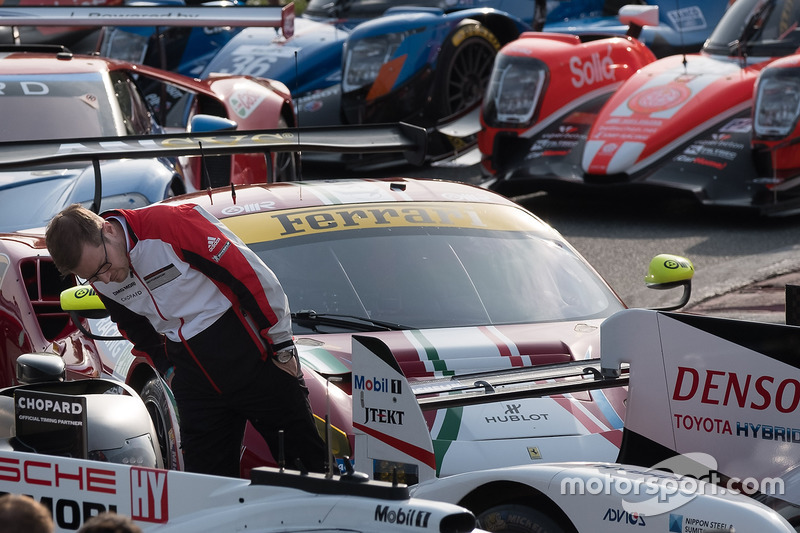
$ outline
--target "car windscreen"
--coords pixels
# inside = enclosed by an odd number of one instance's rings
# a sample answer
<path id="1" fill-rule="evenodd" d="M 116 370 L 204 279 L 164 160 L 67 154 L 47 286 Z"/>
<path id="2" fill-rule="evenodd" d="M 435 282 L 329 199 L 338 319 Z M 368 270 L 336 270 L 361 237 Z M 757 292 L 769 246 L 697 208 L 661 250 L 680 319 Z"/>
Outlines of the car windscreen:
<path id="1" fill-rule="evenodd" d="M 709 53 L 735 56 L 778 57 L 794 53 L 800 46 L 800 27 L 797 22 L 800 18 L 800 3 L 789 0 L 738 0 L 730 6 L 720 22 L 704 45 L 704 50 Z"/>
<path id="2" fill-rule="evenodd" d="M 0 141 L 9 141 L 106 136 L 117 136 L 116 124 L 101 76 L 95 73 L 65 75 L 42 74 L 32 75 L 0 75 L 0 109 L 3 119 L 0 129 Z"/>
<path id="3" fill-rule="evenodd" d="M 346 315 L 418 328 L 545 322 L 606 317 L 622 308 L 622 304 L 597 274 L 556 234 L 542 229 L 542 224 L 528 214 L 509 206 L 483 206 L 473 211 L 458 204 L 463 210 L 436 220 L 436 207 L 414 208 L 407 217 L 384 216 L 391 208 L 373 217 L 367 208 L 362 213 L 343 207 L 322 209 L 307 215 L 287 213 L 283 221 L 285 231 L 283 237 L 252 242 L 252 236 L 244 239 L 277 275 L 287 293 L 292 312 L 312 311 L 317 314 Z"/>

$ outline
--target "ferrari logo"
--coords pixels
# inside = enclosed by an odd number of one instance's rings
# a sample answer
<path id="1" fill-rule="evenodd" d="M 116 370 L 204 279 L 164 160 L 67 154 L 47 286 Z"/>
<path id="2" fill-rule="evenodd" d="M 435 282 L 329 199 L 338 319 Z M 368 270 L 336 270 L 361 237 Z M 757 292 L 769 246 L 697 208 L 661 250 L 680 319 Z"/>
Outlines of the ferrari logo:
<path id="1" fill-rule="evenodd" d="M 542 457 L 540 451 L 538 447 L 531 446 L 527 447 L 527 449 L 531 460 L 541 459 Z"/>

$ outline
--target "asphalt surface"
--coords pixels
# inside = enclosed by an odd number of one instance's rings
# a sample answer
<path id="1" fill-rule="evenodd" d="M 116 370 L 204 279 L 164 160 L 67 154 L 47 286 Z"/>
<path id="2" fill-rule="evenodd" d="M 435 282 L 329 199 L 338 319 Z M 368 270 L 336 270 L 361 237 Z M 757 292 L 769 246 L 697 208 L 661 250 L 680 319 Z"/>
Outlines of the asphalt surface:
<path id="1" fill-rule="evenodd" d="M 717 295 L 711 296 L 696 302 L 690 300 L 690 305 L 682 309 L 682 311 L 722 317 L 757 321 L 770 323 L 800 325 L 800 270 L 764 279 Z"/>

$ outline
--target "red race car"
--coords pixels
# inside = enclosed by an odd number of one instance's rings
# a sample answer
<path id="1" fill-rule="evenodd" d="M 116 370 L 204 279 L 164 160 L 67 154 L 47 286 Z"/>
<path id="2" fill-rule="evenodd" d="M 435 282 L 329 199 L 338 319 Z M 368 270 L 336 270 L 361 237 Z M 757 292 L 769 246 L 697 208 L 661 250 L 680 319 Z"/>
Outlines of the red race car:
<path id="1" fill-rule="evenodd" d="M 766 215 L 788 215 L 800 212 L 800 157 L 796 148 L 800 110 L 800 56 L 796 53 L 800 44 L 800 4 L 782 0 L 738 0 L 731 5 L 699 53 L 668 57 L 644 64 L 636 42 L 597 41 L 581 44 L 576 40 L 530 35 L 503 48 L 495 64 L 493 81 L 483 109 L 484 130 L 479 141 L 488 177 L 482 185 L 507 195 L 538 190 L 642 195 L 648 192 L 687 198 L 705 205 L 739 208 Z"/>
<path id="2" fill-rule="evenodd" d="M 273 269 L 289 297 L 295 340 L 303 365 L 314 412 L 340 430 L 338 435 L 352 441 L 352 395 L 365 387 L 389 386 L 351 377 L 351 348 L 353 335 L 368 336 L 387 344 L 406 376 L 458 386 L 458 377 L 571 361 L 583 368 L 583 361 L 599 357 L 598 327 L 605 318 L 625 307 L 610 287 L 562 236 L 533 214 L 500 195 L 455 181 L 398 179 L 322 180 L 218 188 L 173 198 L 166 202 L 202 204 L 234 232 Z M 127 383 L 140 393 L 153 415 L 166 465 L 180 469 L 178 421 L 168 388 L 146 359 L 133 353 L 129 342 L 120 340 L 112 320 L 96 312 L 80 318 L 61 310 L 59 295 L 79 280 L 61 278 L 50 260 L 39 229 L 0 235 L 0 328 L 3 351 L 1 380 L 11 385 L 14 360 L 23 352 L 47 352 L 66 360 L 70 377 L 110 376 Z M 0 167 L 34 163 L 60 163 L 71 160 L 199 154 L 201 142 L 211 155 L 277 150 L 400 151 L 418 160 L 427 135 L 423 128 L 367 126 L 161 137 L 153 136 L 112 143 L 74 139 L 18 145 L 0 145 Z M 546 424 L 517 423 L 513 416 L 488 438 L 484 414 L 443 410 L 437 416 L 448 419 L 438 438 L 459 442 L 441 455 L 442 462 L 463 469 L 463 451 L 468 448 L 494 462 L 518 462 L 520 450 L 529 458 L 526 446 L 517 446 L 523 438 L 547 460 L 578 458 L 602 460 L 616 458 L 624 409 L 625 388 L 547 401 Z M 243 447 L 242 474 L 258 464 L 275 464 L 264 442 L 254 431 L 248 431 Z M 660 287 L 676 284 L 688 289 L 693 269 L 688 263 L 674 263 L 648 282 Z M 76 311 L 93 296 L 90 288 L 78 285 L 63 297 Z M 338 456 L 350 454 L 349 442 L 340 442 Z M 515 445 L 516 453 L 491 451 Z M 499 417 L 509 406 L 495 405 Z"/>

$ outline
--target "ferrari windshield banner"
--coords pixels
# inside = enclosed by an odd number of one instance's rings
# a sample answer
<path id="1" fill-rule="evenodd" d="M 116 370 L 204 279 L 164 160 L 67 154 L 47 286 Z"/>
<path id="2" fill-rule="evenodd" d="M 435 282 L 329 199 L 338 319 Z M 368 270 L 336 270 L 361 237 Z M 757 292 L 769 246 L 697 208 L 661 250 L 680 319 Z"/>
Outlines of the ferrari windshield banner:
<path id="1" fill-rule="evenodd" d="M 269 241 L 285 238 L 351 230 L 403 227 L 407 228 L 422 227 L 471 229 L 509 231 L 538 231 L 538 227 L 532 227 L 529 218 L 516 209 L 501 205 L 479 204 L 457 204 L 450 202 L 423 202 L 412 204 L 403 201 L 402 205 L 388 207 L 384 204 L 339 205 L 253 214 L 226 219 L 225 223 L 247 243 Z"/>

